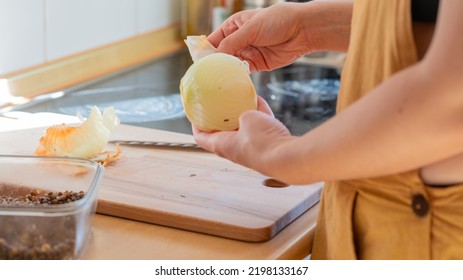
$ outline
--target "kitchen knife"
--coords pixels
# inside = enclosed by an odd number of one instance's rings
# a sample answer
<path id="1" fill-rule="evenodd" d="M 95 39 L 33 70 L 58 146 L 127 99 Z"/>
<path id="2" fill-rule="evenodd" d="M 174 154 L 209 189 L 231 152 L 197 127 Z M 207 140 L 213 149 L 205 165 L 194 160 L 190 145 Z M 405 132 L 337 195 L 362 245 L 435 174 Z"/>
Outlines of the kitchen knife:
<path id="1" fill-rule="evenodd" d="M 146 146 L 163 148 L 184 149 L 190 149 L 202 151 L 206 151 L 195 143 L 177 142 L 173 142 L 153 141 L 149 141 L 129 140 L 112 140 L 108 143 L 115 144 L 123 145 L 138 146 Z"/>

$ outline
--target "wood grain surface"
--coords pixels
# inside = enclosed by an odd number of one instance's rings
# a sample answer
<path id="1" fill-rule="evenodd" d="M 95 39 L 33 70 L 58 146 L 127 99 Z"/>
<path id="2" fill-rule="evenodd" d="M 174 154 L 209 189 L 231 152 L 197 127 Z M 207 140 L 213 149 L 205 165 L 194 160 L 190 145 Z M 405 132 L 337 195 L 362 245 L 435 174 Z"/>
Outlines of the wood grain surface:
<path id="1" fill-rule="evenodd" d="M 266 177 L 254 171 L 221 158 L 213 154 L 202 151 L 136 146 L 122 146 L 124 157 L 113 165 L 106 166 L 104 179 L 100 190 L 97 211 L 99 213 L 156 224 L 241 240 L 255 242 L 269 240 L 286 226 L 311 207 L 318 202 L 322 187 L 321 183 L 302 186 L 291 186 L 284 188 L 269 188 L 262 184 Z M 38 143 L 38 139 L 44 132 L 44 127 L 0 132 L 0 154 L 32 155 Z M 191 135 L 182 134 L 125 125 L 120 125 L 113 134 L 112 139 L 168 141 L 181 142 L 194 142 Z M 114 145 L 108 143 L 107 150 L 115 150 Z"/>

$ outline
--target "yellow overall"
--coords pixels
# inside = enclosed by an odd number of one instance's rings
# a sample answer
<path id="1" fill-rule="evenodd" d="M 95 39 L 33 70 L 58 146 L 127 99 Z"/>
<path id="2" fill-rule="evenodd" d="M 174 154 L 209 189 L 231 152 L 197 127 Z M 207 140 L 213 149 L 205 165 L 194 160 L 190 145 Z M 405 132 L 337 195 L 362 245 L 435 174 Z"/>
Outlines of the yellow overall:
<path id="1" fill-rule="evenodd" d="M 345 181 L 327 182 L 323 191 L 311 259 L 463 259 L 463 184 L 445 187 L 433 187 L 425 185 L 420 178 L 418 170 L 377 178 Z M 412 28 L 411 9 L 410 0 L 355 0 L 349 51 L 343 71 L 341 87 L 338 102 L 339 111 L 358 99 L 394 73 L 418 61 Z"/>

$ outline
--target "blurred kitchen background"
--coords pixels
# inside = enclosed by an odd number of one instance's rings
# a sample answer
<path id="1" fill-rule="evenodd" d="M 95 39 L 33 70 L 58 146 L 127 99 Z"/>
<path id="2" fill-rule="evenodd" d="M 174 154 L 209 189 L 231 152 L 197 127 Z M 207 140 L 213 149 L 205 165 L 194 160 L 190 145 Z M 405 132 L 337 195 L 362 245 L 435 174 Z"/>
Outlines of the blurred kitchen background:
<path id="1" fill-rule="evenodd" d="M 179 81 L 192 62 L 183 42 L 184 36 L 207 34 L 232 13 L 245 9 L 266 7 L 282 1 L 247 0 L 22 0 L 0 0 L 0 95 L 0 114 L 13 118 L 26 114 L 41 112 L 51 112 L 72 115 L 81 114 L 85 116 L 92 106 L 105 107 L 114 106 L 122 123 L 191 134 L 191 127 L 184 115 L 179 94 Z M 339 74 L 344 58 L 343 53 L 321 52 L 307 55 L 291 65 L 274 71 L 257 73 L 252 75 L 257 92 L 267 100 L 277 117 L 296 135 L 300 135 L 330 118 L 334 113 L 339 85 Z"/>

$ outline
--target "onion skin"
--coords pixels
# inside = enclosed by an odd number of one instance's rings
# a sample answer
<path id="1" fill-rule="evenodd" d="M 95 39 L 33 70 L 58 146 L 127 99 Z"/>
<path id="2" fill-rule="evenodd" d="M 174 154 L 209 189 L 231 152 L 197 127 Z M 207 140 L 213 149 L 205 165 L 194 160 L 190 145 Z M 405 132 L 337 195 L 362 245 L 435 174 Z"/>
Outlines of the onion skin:
<path id="1" fill-rule="evenodd" d="M 70 157 L 91 158 L 97 155 L 105 146 L 108 142 L 112 131 L 118 126 L 120 122 L 115 113 L 114 107 L 107 108 L 102 115 L 97 107 L 93 107 L 89 117 L 83 123 L 78 126 L 58 125 L 52 126 L 47 128 L 44 136 L 39 139 L 39 145 L 34 153 L 39 156 L 63 156 Z"/>
<path id="2" fill-rule="evenodd" d="M 206 132 L 221 131 L 230 131 L 238 129 L 239 125 L 239 116 L 246 111 L 257 109 L 257 95 L 253 84 L 249 74 L 249 66 L 244 62 L 233 56 L 222 53 L 214 53 L 206 56 L 195 62 L 187 71 L 181 80 L 180 85 L 181 100 L 187 117 L 191 123 L 201 130 Z"/>
<path id="3" fill-rule="evenodd" d="M 202 35 L 198 36 L 187 36 L 187 38 L 185 42 L 188 48 L 193 61 L 194 62 L 195 62 L 206 56 L 217 52 L 216 48 L 208 41 L 206 36 L 205 35 Z"/>

